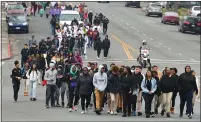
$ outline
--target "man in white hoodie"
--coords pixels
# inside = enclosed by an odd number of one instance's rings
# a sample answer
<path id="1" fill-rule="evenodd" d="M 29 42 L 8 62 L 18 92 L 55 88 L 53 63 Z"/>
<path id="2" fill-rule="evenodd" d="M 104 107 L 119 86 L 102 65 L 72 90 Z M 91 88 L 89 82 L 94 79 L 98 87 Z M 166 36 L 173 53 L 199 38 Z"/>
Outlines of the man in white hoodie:
<path id="1" fill-rule="evenodd" d="M 104 71 L 105 70 L 103 65 L 100 65 L 98 69 L 98 72 L 94 74 L 93 79 L 93 84 L 95 88 L 95 92 L 94 90 L 96 101 L 96 109 L 95 111 L 97 115 L 101 115 L 101 110 L 102 102 L 104 97 L 104 93 L 107 86 L 107 82 L 108 80 L 106 72 L 105 74 Z"/>

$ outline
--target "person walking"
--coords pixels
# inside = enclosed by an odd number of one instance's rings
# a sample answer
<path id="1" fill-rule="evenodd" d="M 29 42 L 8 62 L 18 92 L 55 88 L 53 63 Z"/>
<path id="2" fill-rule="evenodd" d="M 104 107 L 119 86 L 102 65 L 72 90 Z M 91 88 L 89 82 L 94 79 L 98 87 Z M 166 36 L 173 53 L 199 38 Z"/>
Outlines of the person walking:
<path id="1" fill-rule="evenodd" d="M 103 46 L 103 44 L 100 37 L 98 37 L 97 41 L 96 39 L 96 43 L 97 57 L 98 61 L 100 58 L 101 51 Z"/>
<path id="2" fill-rule="evenodd" d="M 44 78 L 47 82 L 46 89 L 46 108 L 49 108 L 49 102 L 51 97 L 51 106 L 54 107 L 55 107 L 55 97 L 54 97 L 56 89 L 57 89 L 56 82 L 57 75 L 57 71 L 55 67 L 55 63 L 52 62 L 49 64 L 49 68 L 46 70 Z"/>
<path id="3" fill-rule="evenodd" d="M 107 58 L 110 46 L 110 43 L 111 45 L 109 38 L 108 40 L 108 35 L 106 35 L 104 40 L 103 41 L 103 48 L 104 54 L 104 58 Z"/>
<path id="4" fill-rule="evenodd" d="M 20 66 L 19 65 L 19 61 L 16 60 L 14 63 L 15 67 L 12 71 L 12 73 L 10 77 L 12 78 L 12 82 L 14 95 L 13 98 L 14 96 L 14 102 L 16 103 L 18 99 L 18 94 L 20 87 L 20 82 L 22 74 L 21 73 L 21 69 L 19 68 Z"/>
<path id="5" fill-rule="evenodd" d="M 98 69 L 98 72 L 94 74 L 93 79 L 93 84 L 95 88 L 94 92 L 95 96 L 95 102 L 96 108 L 95 106 L 96 110 L 95 111 L 97 115 L 101 115 L 101 113 L 102 107 L 101 109 L 103 99 L 105 94 L 105 90 L 107 86 L 108 78 L 106 73 L 104 73 L 104 69 L 105 70 L 103 65 L 100 65 Z"/>
<path id="6" fill-rule="evenodd" d="M 123 73 L 120 77 L 121 93 L 122 93 L 123 101 L 123 113 L 122 117 L 132 116 L 131 115 L 131 106 L 132 86 L 133 81 L 132 80 L 132 74 L 130 69 L 131 68 L 127 66 L 126 68 L 125 66 Z"/>
<path id="7" fill-rule="evenodd" d="M 156 81 L 152 76 L 152 75 L 151 71 L 147 71 L 146 73 L 145 80 L 144 78 L 141 84 L 142 91 L 142 95 L 145 101 L 145 110 L 146 118 L 149 118 L 150 116 L 151 110 L 151 106 L 154 95 L 155 90 L 156 92 L 157 86 Z"/>
<path id="8" fill-rule="evenodd" d="M 84 67 L 78 81 L 78 84 L 76 88 L 75 93 L 80 95 L 81 99 L 81 106 L 82 110 L 81 114 L 84 114 L 88 112 L 88 108 L 91 100 L 91 95 L 93 91 L 93 78 L 89 73 L 89 71 L 87 67 Z"/>
<path id="9" fill-rule="evenodd" d="M 180 75 L 178 81 L 178 89 L 181 103 L 180 101 L 180 117 L 183 117 L 183 112 L 186 101 L 187 103 L 187 112 L 189 119 L 192 119 L 192 107 L 193 107 L 192 103 L 193 95 L 193 91 L 197 91 L 195 92 L 198 93 L 198 89 L 196 84 L 196 80 L 195 76 L 192 75 L 191 67 L 190 66 L 186 66 L 185 68 L 185 72 Z"/>
<path id="10" fill-rule="evenodd" d="M 118 70 L 120 69 L 116 66 L 113 66 L 111 70 L 113 72 L 109 75 L 108 80 L 108 82 L 107 89 L 110 96 L 109 95 L 110 99 L 111 104 L 110 102 L 111 107 L 110 112 L 111 115 L 117 115 L 117 111 L 116 111 L 117 109 L 118 95 L 120 88 L 120 79 L 118 75 Z"/>
<path id="11" fill-rule="evenodd" d="M 29 63 L 25 63 L 25 64 L 21 70 L 22 76 L 23 81 L 24 79 L 24 96 L 28 96 L 28 93 L 29 89 L 28 91 L 29 86 L 28 88 L 29 84 L 29 80 L 26 76 L 27 73 L 29 69 Z"/>
<path id="12" fill-rule="evenodd" d="M 162 108 L 161 115 L 163 116 L 166 111 L 166 114 L 169 119 L 170 115 L 170 105 L 172 97 L 172 94 L 175 89 L 176 89 L 177 85 L 177 77 L 171 75 L 170 69 L 168 67 L 166 70 L 166 73 L 163 75 L 161 79 L 160 86 L 162 94 Z"/>
<path id="13" fill-rule="evenodd" d="M 36 89 L 38 80 L 40 76 L 40 71 L 36 68 L 36 64 L 33 64 L 27 73 L 26 76 L 29 80 L 29 86 L 30 94 L 29 92 L 30 97 L 30 101 L 36 101 Z"/>

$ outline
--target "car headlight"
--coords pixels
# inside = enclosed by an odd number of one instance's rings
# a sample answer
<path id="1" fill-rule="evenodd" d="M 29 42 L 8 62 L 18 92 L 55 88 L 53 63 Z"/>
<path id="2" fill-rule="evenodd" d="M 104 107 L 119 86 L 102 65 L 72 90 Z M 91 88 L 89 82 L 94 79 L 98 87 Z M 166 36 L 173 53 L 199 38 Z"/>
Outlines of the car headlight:
<path id="1" fill-rule="evenodd" d="M 27 25 L 29 23 L 25 22 L 24 21 L 23 25 Z"/>
<path id="2" fill-rule="evenodd" d="M 13 23 L 9 23 L 10 26 L 13 26 Z"/>
<path id="3" fill-rule="evenodd" d="M 149 12 L 152 12 L 154 10 L 150 9 L 149 8 Z"/>

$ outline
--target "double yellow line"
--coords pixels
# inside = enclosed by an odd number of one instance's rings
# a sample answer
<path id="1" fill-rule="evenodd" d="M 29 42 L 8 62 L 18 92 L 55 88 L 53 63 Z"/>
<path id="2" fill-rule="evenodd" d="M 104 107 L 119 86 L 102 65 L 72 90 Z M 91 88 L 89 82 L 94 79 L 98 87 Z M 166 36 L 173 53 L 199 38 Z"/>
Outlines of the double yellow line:
<path id="1" fill-rule="evenodd" d="M 130 50 L 129 52 L 129 48 L 132 52 L 139 52 L 137 50 L 126 43 L 113 34 L 112 33 L 112 37 L 113 39 L 121 44 L 129 60 L 133 60 L 134 59 L 133 56 L 132 57 Z"/>

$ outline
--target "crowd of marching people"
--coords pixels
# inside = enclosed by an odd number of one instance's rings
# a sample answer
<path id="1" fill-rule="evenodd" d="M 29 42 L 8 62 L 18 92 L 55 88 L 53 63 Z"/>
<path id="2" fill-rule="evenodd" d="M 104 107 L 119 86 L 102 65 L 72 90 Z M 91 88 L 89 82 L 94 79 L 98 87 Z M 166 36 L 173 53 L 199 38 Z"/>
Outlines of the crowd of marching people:
<path id="1" fill-rule="evenodd" d="M 86 114 L 90 109 L 94 108 L 94 112 L 100 116 L 106 105 L 108 109 L 108 114 L 115 115 L 118 113 L 122 113 L 122 117 L 135 116 L 142 116 L 142 102 L 144 99 L 145 112 L 146 118 L 153 117 L 160 112 L 157 111 L 161 105 L 160 115 L 169 117 L 174 114 L 175 100 L 178 93 L 180 97 L 180 117 L 183 117 L 184 106 L 186 102 L 186 113 L 190 119 L 194 113 L 193 108 L 195 103 L 195 99 L 199 92 L 198 80 L 195 76 L 195 71 L 192 70 L 190 66 L 186 66 L 184 73 L 178 75 L 176 68 L 165 67 L 162 72 L 159 71 L 157 66 L 155 65 L 149 68 L 145 74 L 142 73 L 142 66 L 119 66 L 113 63 L 108 66 L 105 64 L 99 64 L 95 62 L 88 62 L 87 66 L 84 65 L 82 55 L 86 58 L 86 49 L 92 47 L 97 51 L 97 59 L 100 59 L 100 53 L 103 48 L 104 52 L 104 57 L 107 58 L 110 43 L 107 34 L 102 42 L 100 36 L 100 31 L 98 27 L 103 21 L 107 21 L 105 25 L 103 23 L 103 32 L 106 33 L 109 20 L 101 14 L 97 15 L 93 18 L 93 13 L 89 11 L 88 18 L 88 24 L 77 24 L 76 19 L 72 20 L 72 25 L 68 25 L 64 24 L 63 27 L 56 27 L 55 14 L 51 20 L 51 22 L 56 30 L 62 31 L 61 40 L 59 39 L 58 31 L 53 32 L 54 38 L 49 37 L 40 39 L 39 45 L 33 34 L 28 44 L 24 44 L 24 47 L 21 51 L 21 68 L 19 60 L 14 62 L 15 66 L 11 75 L 14 93 L 14 101 L 17 102 L 20 85 L 20 81 L 23 80 L 25 85 L 24 96 L 29 96 L 31 101 L 36 101 L 37 84 L 40 84 L 46 87 L 46 108 L 53 107 L 65 107 L 69 108 L 69 112 L 78 111 L 78 105 L 81 105 L 81 114 Z"/>

